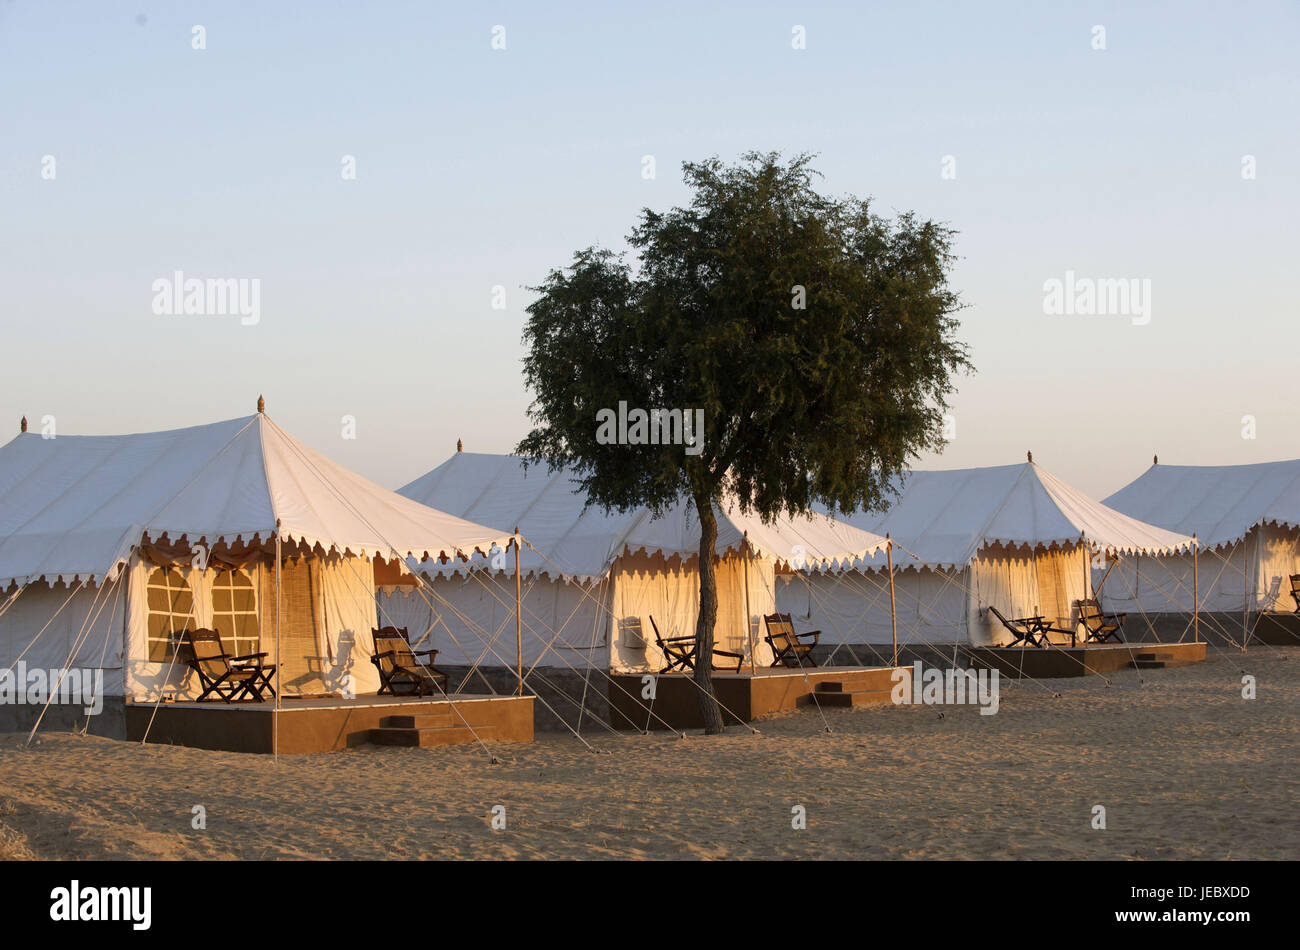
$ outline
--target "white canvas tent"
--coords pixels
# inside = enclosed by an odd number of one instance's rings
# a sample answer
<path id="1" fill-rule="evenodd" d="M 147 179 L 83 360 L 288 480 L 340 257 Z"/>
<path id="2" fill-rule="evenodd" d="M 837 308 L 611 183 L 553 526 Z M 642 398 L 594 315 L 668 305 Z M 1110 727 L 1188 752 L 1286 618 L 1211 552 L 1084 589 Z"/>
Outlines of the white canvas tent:
<path id="1" fill-rule="evenodd" d="M 460 452 L 399 492 L 413 499 L 501 529 L 517 527 L 525 539 L 520 564 L 525 626 L 523 652 L 525 665 L 632 672 L 661 669 L 663 662 L 649 623 L 652 617 L 664 636 L 694 633 L 697 613 L 699 528 L 692 504 L 683 501 L 657 519 L 647 509 L 608 513 L 588 505 L 567 470 L 550 471 L 541 463 L 526 468 L 517 456 Z M 771 662 L 760 619 L 774 609 L 774 576 L 796 564 L 822 569 L 844 566 L 877 550 L 884 539 L 825 517 L 781 518 L 769 525 L 734 508 L 719 511 L 717 540 L 719 609 L 715 638 L 718 648 L 742 653 L 760 669 Z M 426 597 L 391 588 L 379 596 L 383 622 L 408 627 L 412 641 L 440 650 L 439 663 L 512 667 L 515 661 L 513 559 L 500 552 L 494 557 L 470 559 L 472 564 L 416 565 L 431 581 Z"/>
<path id="2" fill-rule="evenodd" d="M 1094 501 L 1030 461 L 1022 464 L 944 471 L 913 471 L 906 476 L 902 491 L 885 513 L 861 513 L 846 518 L 852 524 L 894 540 L 894 577 L 899 644 L 1004 643 L 1013 638 L 987 609 L 990 604 L 1011 618 L 1039 614 L 1071 630 L 1077 617 L 1076 600 L 1091 596 L 1090 563 L 1094 549 L 1123 555 L 1174 551 L 1191 540 L 1122 514 Z M 891 635 L 884 558 L 878 554 L 854 571 L 822 574 L 805 585 L 786 583 L 778 587 L 778 609 L 824 632 L 823 640 L 853 644 L 890 643 Z"/>
<path id="3" fill-rule="evenodd" d="M 216 628 L 233 654 L 267 651 L 276 663 L 276 602 L 280 601 L 280 678 L 284 695 L 351 688 L 360 694 L 374 692 L 379 683 L 371 662 L 376 564 L 396 569 L 407 557 L 462 557 L 508 542 L 509 536 L 420 505 L 357 476 L 289 436 L 260 411 L 254 416 L 177 430 L 117 436 L 59 436 L 54 439 L 26 431 L 0 449 L 0 581 L 5 609 L 0 618 L 0 671 L 14 669 L 20 659 L 28 669 L 90 668 L 104 670 L 104 695 L 141 701 L 194 696 L 194 678 L 176 658 L 176 632 L 194 626 Z M 275 570 L 277 540 L 283 568 L 277 589 Z"/>
<path id="4" fill-rule="evenodd" d="M 1201 611 L 1292 611 L 1296 605 L 1290 596 L 1289 576 L 1300 572 L 1300 459 L 1256 464 L 1224 466 L 1186 466 L 1153 464 L 1143 475 L 1108 498 L 1106 503 L 1119 511 L 1184 534 L 1195 534 L 1200 547 L 1199 584 Z M 1137 557 L 1117 566 L 1118 581 L 1108 581 L 1101 593 L 1107 609 L 1145 612 L 1192 611 L 1192 563 L 1186 553 Z"/>

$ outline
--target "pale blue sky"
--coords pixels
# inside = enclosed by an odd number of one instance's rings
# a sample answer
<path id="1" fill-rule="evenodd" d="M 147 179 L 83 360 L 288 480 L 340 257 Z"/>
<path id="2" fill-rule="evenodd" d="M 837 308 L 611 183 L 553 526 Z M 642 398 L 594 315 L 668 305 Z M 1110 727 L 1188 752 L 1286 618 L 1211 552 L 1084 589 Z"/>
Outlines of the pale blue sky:
<path id="1" fill-rule="evenodd" d="M 247 415 L 262 391 L 277 422 L 330 456 L 393 488 L 443 461 L 460 436 L 473 451 L 509 451 L 526 429 L 520 338 L 529 286 L 591 242 L 618 248 L 641 208 L 681 203 L 680 161 L 753 150 L 817 151 L 826 191 L 874 196 L 879 210 L 912 209 L 958 228 L 956 285 L 969 303 L 962 326 L 979 373 L 959 382 L 956 441 L 929 468 L 1036 461 L 1098 497 L 1136 477 L 1156 450 L 1167 463 L 1228 463 L 1300 456 L 1300 312 L 1295 293 L 1300 202 L 1300 7 L 1293 3 L 737 4 L 564 4 L 0 2 L 0 296 L 6 369 L 0 380 L 0 428 L 53 413 L 62 434 L 138 431 Z M 180 269 L 190 276 L 261 279 L 261 321 L 153 314 L 151 283 Z M 1145 327 L 1122 316 L 1045 316 L 1042 283 L 1069 270 L 1080 276 L 1150 279 L 1153 316 Z M 342 439 L 342 415 L 357 417 L 357 440 Z M 342 156 L 356 156 L 357 180 L 340 177 Z M 506 310 L 491 309 L 493 285 L 507 287 Z M 206 27 L 206 50 L 191 49 L 192 25 Z M 793 25 L 806 27 L 807 49 L 791 49 Z M 495 24 L 506 27 L 506 50 L 490 49 Z M 1092 49 L 1092 26 L 1105 26 L 1107 50 Z M 956 157 L 956 180 L 940 178 L 943 156 Z M 1243 415 L 1256 417 L 1257 439 L 1241 438 Z M 1257 179 L 1242 180 L 1245 154 L 1256 156 Z M 656 157 L 657 179 L 640 176 L 645 154 Z M 55 156 L 57 178 L 41 179 L 44 155 Z"/>

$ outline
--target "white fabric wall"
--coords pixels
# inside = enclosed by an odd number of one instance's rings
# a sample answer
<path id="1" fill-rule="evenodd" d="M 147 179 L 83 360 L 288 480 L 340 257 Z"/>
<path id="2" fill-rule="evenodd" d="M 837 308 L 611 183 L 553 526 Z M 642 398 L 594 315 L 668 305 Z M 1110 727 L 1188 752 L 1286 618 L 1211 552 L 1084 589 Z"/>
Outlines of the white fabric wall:
<path id="1" fill-rule="evenodd" d="M 1291 612 L 1295 610 L 1296 604 L 1290 593 L 1290 575 L 1300 573 L 1300 530 L 1270 526 L 1263 526 L 1256 529 L 1253 547 L 1257 545 L 1258 555 L 1254 560 L 1257 566 L 1255 608 L 1263 611 L 1282 612 Z"/>
<path id="2" fill-rule="evenodd" d="M 895 573 L 895 598 L 899 644 L 932 644 L 967 642 L 981 645 L 1009 642 L 1013 636 L 986 610 L 990 602 L 1011 619 L 1041 613 L 1059 627 L 1073 630 L 1077 612 L 1075 601 L 1091 595 L 1090 556 L 1086 547 L 1076 547 L 1031 553 L 994 548 L 985 548 L 968 568 L 960 571 L 902 570 Z M 892 639 L 887 573 L 850 572 L 843 574 L 784 575 L 777 580 L 776 610 L 791 614 L 798 629 L 821 629 L 821 644 L 890 644 Z"/>
<path id="3" fill-rule="evenodd" d="M 42 582 L 29 585 L 0 617 L 0 669 L 13 669 L 20 658 L 28 669 L 104 669 L 103 689 L 106 696 L 123 696 L 123 636 L 126 606 L 124 581 L 107 581 L 102 587 L 89 586 L 75 590 L 61 585 L 52 588 Z M 9 600 L 7 594 L 0 598 L 0 604 Z"/>
<path id="4" fill-rule="evenodd" d="M 371 562 L 360 558 L 310 559 L 309 564 L 313 579 L 316 655 L 325 689 L 340 692 L 348 685 L 346 675 L 351 674 L 351 687 L 359 696 L 377 691 L 380 682 L 370 658 L 373 652 L 372 630 L 376 624 L 376 597 Z M 147 580 L 156 565 L 134 556 L 126 569 L 125 682 L 131 696 L 140 701 L 156 701 L 163 690 L 181 700 L 196 697 L 200 690 L 197 676 L 181 662 L 158 663 L 148 660 L 148 621 Z M 212 626 L 212 584 L 220 570 L 211 567 L 201 571 L 184 564 L 176 566 L 194 593 L 194 626 Z M 268 661 L 274 663 L 274 605 L 262 597 L 259 601 L 261 651 L 272 654 Z M 243 568 L 259 591 L 271 590 L 273 567 L 256 562 Z"/>
<path id="5" fill-rule="evenodd" d="M 1088 549 L 1080 544 L 1067 549 L 1039 550 L 1031 554 L 1023 549 L 992 547 L 981 550 L 972 562 L 972 593 L 969 618 L 970 640 L 975 645 L 1003 644 L 1014 640 L 1013 635 L 987 609 L 989 605 L 996 606 L 1009 620 L 1038 614 L 1047 618 L 1058 628 L 1074 629 L 1077 616 L 1076 601 L 1091 595 L 1091 557 Z"/>
<path id="6" fill-rule="evenodd" d="M 425 592 L 380 592 L 377 597 L 381 624 L 405 627 L 419 649 L 439 649 L 438 664 L 514 667 L 517 657 L 514 578 L 508 572 L 490 575 L 480 572 L 471 577 L 455 576 L 432 581 Z M 569 584 L 542 577 L 525 580 L 522 585 L 524 624 L 522 639 L 524 666 L 570 668 L 584 672 L 593 667 L 607 669 L 609 652 L 608 581 L 593 585 Z"/>
<path id="7" fill-rule="evenodd" d="M 525 666 L 565 668 L 583 672 L 592 669 L 634 672 L 660 669 L 664 665 L 649 622 L 652 615 L 665 637 L 694 633 L 698 610 L 698 575 L 694 562 L 669 562 L 659 556 L 631 555 L 617 559 L 607 578 L 594 586 L 555 582 L 544 577 L 523 582 L 524 617 L 523 652 Z M 516 659 L 513 576 L 507 572 L 491 576 L 481 572 L 469 578 L 458 576 L 431 581 L 427 596 L 403 591 L 381 591 L 377 597 L 381 623 L 406 626 L 413 642 L 441 651 L 437 661 L 451 665 L 514 666 Z M 717 569 L 719 612 L 715 638 L 718 647 L 749 656 L 749 639 L 745 631 L 745 565 L 742 556 L 720 559 Z M 757 666 L 769 666 L 772 652 L 762 641 L 761 617 L 774 609 L 773 563 L 754 557 L 749 566 L 749 603 Z M 644 646 L 634 641 L 638 621 Z"/>
<path id="8" fill-rule="evenodd" d="M 699 601 L 699 578 L 695 559 L 683 562 L 638 554 L 619 557 L 611 571 L 613 623 L 610 666 L 615 672 L 656 672 L 665 665 L 662 653 L 656 645 L 650 620 L 652 616 L 664 638 L 695 634 Z M 775 611 L 774 564 L 766 558 L 751 558 L 747 568 L 745 556 L 733 555 L 718 560 L 716 570 L 719 606 L 715 634 L 715 647 L 743 654 L 742 671 L 749 669 L 751 635 L 754 645 L 753 664 L 760 669 L 772 663 L 771 649 L 763 640 L 762 617 Z M 633 643 L 629 621 L 639 621 L 644 647 Z M 749 579 L 749 631 L 746 627 L 745 576 Z"/>
<path id="9" fill-rule="evenodd" d="M 1029 611 L 1047 617 L 1059 628 L 1075 630 L 1078 616 L 1077 601 L 1091 596 L 1091 552 L 1081 544 L 1065 549 L 1058 548 L 1037 552 L 1033 558 L 1036 592 Z"/>
<path id="10" fill-rule="evenodd" d="M 318 570 L 319 584 L 315 585 L 318 601 L 316 613 L 318 645 L 322 669 L 321 678 L 327 691 L 342 692 L 348 684 L 357 695 L 374 694 L 380 686 L 378 672 L 370 659 L 374 651 L 372 632 L 377 625 L 377 604 L 373 565 L 368 559 L 354 558 L 313 559 L 312 563 Z M 274 636 L 274 628 L 264 624 L 262 630 L 263 643 Z"/>
<path id="11" fill-rule="evenodd" d="M 131 559 L 126 570 L 127 616 L 126 620 L 124 672 L 127 695 L 138 701 L 155 701 L 165 692 L 184 699 L 198 694 L 187 681 L 193 679 L 189 670 L 179 662 L 159 663 L 148 660 L 148 604 L 146 587 L 149 575 L 156 566 L 136 556 Z M 201 627 L 211 623 L 210 596 L 204 596 L 207 589 L 200 572 L 183 566 L 177 566 L 193 592 L 195 625 Z"/>
<path id="12" fill-rule="evenodd" d="M 1129 556 L 1117 561 L 1102 586 L 1099 598 L 1107 611 L 1135 614 L 1173 612 L 1191 612 L 1193 608 L 1193 556 L 1180 554 L 1163 556 Z M 1245 542 L 1216 550 L 1201 550 L 1197 564 L 1199 598 L 1202 611 L 1240 612 L 1243 608 L 1248 584 L 1247 571 L 1257 572 L 1263 585 L 1263 574 L 1278 574 L 1284 560 L 1282 545 L 1272 547 L 1275 559 L 1265 568 L 1257 559 L 1257 537 L 1253 530 Z M 1281 610 L 1294 606 L 1289 596 L 1289 580 L 1281 578 Z M 1094 583 L 1100 583 L 1105 569 L 1094 569 Z M 1263 549 L 1271 549 L 1266 538 Z M 1251 598 L 1253 610 L 1258 596 Z"/>
<path id="13" fill-rule="evenodd" d="M 841 574 L 808 574 L 784 575 L 778 579 L 777 611 L 791 614 L 797 630 L 820 629 L 822 645 L 855 644 L 892 645 L 888 574 L 854 571 Z M 897 571 L 894 579 L 898 642 L 904 644 L 942 644 L 967 641 L 967 589 L 970 573 L 965 570 L 954 572 L 910 569 Z M 878 649 L 858 658 L 880 656 Z"/>

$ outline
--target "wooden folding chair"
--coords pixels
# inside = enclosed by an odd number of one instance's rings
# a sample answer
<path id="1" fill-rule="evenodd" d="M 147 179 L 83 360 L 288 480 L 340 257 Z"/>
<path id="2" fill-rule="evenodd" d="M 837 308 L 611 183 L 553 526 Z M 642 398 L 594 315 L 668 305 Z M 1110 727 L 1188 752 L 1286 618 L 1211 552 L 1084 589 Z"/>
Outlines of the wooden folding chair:
<path id="1" fill-rule="evenodd" d="M 228 704 L 246 699 L 259 702 L 264 701 L 268 692 L 274 698 L 275 691 L 270 678 L 277 666 L 262 663 L 269 654 L 265 652 L 240 656 L 232 656 L 226 653 L 219 634 L 216 630 L 201 628 L 181 631 L 189 646 L 190 655 L 185 662 L 198 676 L 201 688 L 198 702 L 220 699 Z"/>
<path id="2" fill-rule="evenodd" d="M 683 672 L 694 671 L 698 649 L 697 638 L 693 635 L 686 635 L 670 637 L 663 637 L 653 617 L 649 617 L 657 645 L 663 654 L 666 664 L 658 673 L 663 674 L 679 669 Z M 716 658 L 720 656 L 736 660 L 734 672 L 739 672 L 744 656 L 740 653 L 719 649 L 714 647 L 711 668 L 717 670 Z"/>
<path id="3" fill-rule="evenodd" d="M 990 604 L 987 608 L 1014 637 L 1012 642 L 1004 645 L 1004 648 L 1014 647 L 1022 643 L 1038 647 L 1044 646 L 1047 642 L 1045 635 L 1041 633 L 1042 618 L 1038 617 L 1011 619 L 1006 618 L 998 609 Z"/>
<path id="4" fill-rule="evenodd" d="M 694 669 L 695 642 L 696 638 L 692 636 L 663 637 L 653 617 L 649 616 L 656 644 L 663 655 L 666 664 L 658 673 L 663 674 L 679 669 L 685 672 Z"/>
<path id="5" fill-rule="evenodd" d="M 445 695 L 448 689 L 449 675 L 431 665 L 439 650 L 412 650 L 409 642 L 407 628 L 387 627 L 372 630 L 374 649 L 371 660 L 378 670 L 381 682 L 378 694 L 424 696 L 439 692 Z M 427 662 L 421 662 L 417 656 L 428 656 Z"/>
<path id="6" fill-rule="evenodd" d="M 813 649 L 819 643 L 820 631 L 796 632 L 790 614 L 775 613 L 763 616 L 767 632 L 765 639 L 773 651 L 774 657 L 771 667 L 783 665 L 789 667 L 818 666 L 811 654 Z M 805 642 L 804 638 L 812 637 L 811 642 Z"/>
<path id="7" fill-rule="evenodd" d="M 1122 624 L 1126 615 L 1108 615 L 1103 612 L 1098 600 L 1091 598 L 1078 600 L 1079 610 L 1077 623 L 1084 626 L 1086 633 L 1086 642 L 1103 643 L 1111 639 L 1123 643 Z"/>
<path id="8" fill-rule="evenodd" d="M 1300 613 L 1300 573 L 1294 575 L 1290 575 L 1291 595 L 1297 604 L 1295 612 Z"/>

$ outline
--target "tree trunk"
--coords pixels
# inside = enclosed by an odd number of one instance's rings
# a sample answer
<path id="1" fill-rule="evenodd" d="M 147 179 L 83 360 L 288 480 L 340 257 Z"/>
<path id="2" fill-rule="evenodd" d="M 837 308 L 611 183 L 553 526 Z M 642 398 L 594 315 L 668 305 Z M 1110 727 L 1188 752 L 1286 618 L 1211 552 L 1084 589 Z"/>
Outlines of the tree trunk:
<path id="1" fill-rule="evenodd" d="M 718 610 L 718 601 L 715 565 L 715 548 L 717 536 L 717 525 L 711 499 L 696 492 L 695 500 L 701 528 L 699 555 L 699 611 L 696 630 L 696 650 L 694 680 L 700 688 L 696 693 L 707 735 L 724 732 L 721 710 L 714 694 L 711 675 L 714 635 Z"/>

